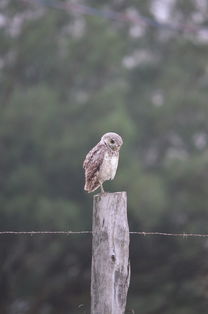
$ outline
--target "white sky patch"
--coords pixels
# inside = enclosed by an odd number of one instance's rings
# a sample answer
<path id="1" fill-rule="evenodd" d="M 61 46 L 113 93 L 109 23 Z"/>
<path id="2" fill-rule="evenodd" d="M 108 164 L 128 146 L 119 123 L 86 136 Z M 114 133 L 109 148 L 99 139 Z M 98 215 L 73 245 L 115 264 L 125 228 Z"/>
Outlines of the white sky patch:
<path id="1" fill-rule="evenodd" d="M 22 17 L 23 16 L 17 15 L 13 18 L 13 19 L 10 24 L 9 31 L 10 35 L 13 37 L 15 37 L 19 35 L 21 30 L 22 25 L 24 21 Z"/>
<path id="2" fill-rule="evenodd" d="M 21 13 L 14 14 L 12 17 L 8 17 L 4 15 L 0 14 L 0 28 L 4 26 L 6 30 L 11 37 L 18 37 L 21 32 L 24 22 L 28 20 L 35 20 L 39 18 L 44 14 L 44 9 L 46 8 L 41 7 L 35 10 L 28 10 Z"/>
<path id="3" fill-rule="evenodd" d="M 125 56 L 122 61 L 124 67 L 128 68 L 126 69 L 131 69 L 142 64 L 146 64 L 155 62 L 157 58 L 150 52 L 149 51 L 144 49 L 139 49 L 141 50 L 137 50 L 131 55 Z"/>
<path id="4" fill-rule="evenodd" d="M 208 28 L 205 28 L 201 29 L 198 33 L 197 37 L 197 41 L 202 44 L 207 44 L 208 42 Z"/>
<path id="5" fill-rule="evenodd" d="M 140 17 L 137 10 L 133 8 L 128 8 L 128 11 L 127 9 L 126 13 L 130 21 L 132 21 L 132 23 L 129 30 L 129 33 L 132 38 L 139 38 L 143 36 L 145 32 L 145 26 L 146 26 L 142 20 L 140 20 Z"/>
<path id="6" fill-rule="evenodd" d="M 195 23 L 199 23 L 199 24 L 204 22 L 205 20 L 206 22 L 208 10 L 208 1 L 206 0 L 195 0 L 196 11 L 192 13 L 192 18 Z"/>
<path id="7" fill-rule="evenodd" d="M 6 17 L 2 14 L 0 14 L 0 28 L 5 26 L 6 24 Z"/>
<path id="8" fill-rule="evenodd" d="M 158 21 L 163 23 L 168 22 L 169 22 L 171 16 L 171 12 L 173 7 L 175 3 L 175 0 L 153 0 L 151 6 L 151 11 L 152 13 Z"/>
<path id="9" fill-rule="evenodd" d="M 133 56 L 125 56 L 122 61 L 122 62 L 125 68 L 126 67 L 127 69 L 131 69 L 135 67 L 136 65 L 136 63 Z"/>
<path id="10" fill-rule="evenodd" d="M 207 10 L 208 10 L 208 4 L 207 0 L 195 0 L 196 6 L 198 9 L 204 12 Z"/>
<path id="11" fill-rule="evenodd" d="M 132 25 L 130 28 L 129 33 L 132 38 L 139 38 L 143 36 L 145 32 L 145 31 L 144 27 L 141 27 L 140 25 L 134 24 L 136 25 Z"/>
<path id="12" fill-rule="evenodd" d="M 84 34 L 86 29 L 86 25 L 85 20 L 81 15 L 78 19 L 78 16 L 74 21 L 72 25 L 70 25 L 70 31 L 72 35 L 76 38 L 81 38 Z"/>
<path id="13" fill-rule="evenodd" d="M 159 107 L 163 105 L 164 103 L 164 96 L 162 92 L 163 91 L 157 90 L 153 92 L 152 97 L 151 99 L 154 106 Z"/>
<path id="14" fill-rule="evenodd" d="M 199 134 L 196 134 L 193 136 L 193 140 L 196 147 L 200 150 L 204 149 L 206 147 L 207 143 L 207 137 L 205 133 L 197 133 Z"/>

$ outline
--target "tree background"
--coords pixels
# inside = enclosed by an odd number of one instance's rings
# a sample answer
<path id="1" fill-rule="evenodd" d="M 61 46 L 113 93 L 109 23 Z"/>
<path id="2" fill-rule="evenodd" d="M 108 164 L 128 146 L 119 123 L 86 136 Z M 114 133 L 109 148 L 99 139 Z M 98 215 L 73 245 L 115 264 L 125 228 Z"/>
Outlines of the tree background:
<path id="1" fill-rule="evenodd" d="M 202 0 L 165 0 L 98 1 L 81 2 L 99 9 L 109 9 L 134 16 L 138 13 L 157 21 L 174 25 L 199 25 L 195 31 L 172 30 L 168 26 L 152 27 L 141 20 L 141 24 L 132 22 L 110 21 L 98 16 L 87 16 L 70 11 L 51 8 L 27 1 L 11 0 L 2 0 L 0 4 L 0 230 L 30 231 L 35 230 L 91 230 L 92 196 L 83 192 L 84 178 L 82 168 L 83 159 L 90 148 L 98 142 L 103 133 L 110 131 L 118 132 L 124 139 L 117 176 L 114 181 L 105 184 L 107 190 L 112 191 L 126 190 L 128 194 L 128 217 L 131 231 L 189 232 L 208 233 L 208 77 L 208 3 Z M 0 314 L 48 314 L 89 313 L 90 302 L 91 235 L 51 236 L 10 236 L 0 237 Z M 130 252 L 132 273 L 128 298 L 127 313 L 158 314 L 187 314 L 206 313 L 208 304 L 208 243 L 206 239 L 191 239 L 131 236 Z"/>

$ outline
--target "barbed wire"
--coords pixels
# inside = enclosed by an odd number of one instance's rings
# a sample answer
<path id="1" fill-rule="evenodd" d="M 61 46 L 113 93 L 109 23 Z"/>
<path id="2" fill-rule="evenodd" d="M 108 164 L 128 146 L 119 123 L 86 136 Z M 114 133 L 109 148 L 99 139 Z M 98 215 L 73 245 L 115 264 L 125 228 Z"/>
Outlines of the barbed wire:
<path id="1" fill-rule="evenodd" d="M 7 235 L 25 235 L 29 236 L 40 235 L 63 235 L 67 236 L 71 235 L 84 234 L 84 235 L 89 234 L 93 234 L 93 231 L 86 231 L 0 231 L 0 236 Z M 184 233 L 186 232 L 181 233 L 177 233 L 159 232 L 154 232 L 134 231 L 130 231 L 129 234 L 132 235 L 152 236 L 172 237 L 192 238 L 208 238 L 208 234 L 190 233 Z"/>
<path id="2" fill-rule="evenodd" d="M 146 236 L 151 235 L 157 236 L 170 237 L 176 237 L 191 238 L 200 238 L 198 237 L 204 238 L 208 238 L 208 234 L 191 233 L 184 233 L 186 232 L 180 233 L 174 233 L 158 232 L 129 232 L 130 234 L 135 235 L 142 235 Z"/>
<path id="3" fill-rule="evenodd" d="M 147 25 L 151 27 L 160 28 L 165 28 L 173 31 L 177 31 L 187 33 L 194 33 L 198 31 L 201 26 L 202 25 L 177 23 L 178 24 L 170 23 L 163 23 L 159 22 L 152 18 L 142 15 L 135 11 L 134 13 L 130 12 L 122 13 L 111 10 L 106 10 L 88 6 L 68 1 L 65 2 L 56 0 L 23 0 L 21 1 L 35 3 L 40 5 L 62 10 L 69 11 L 80 14 L 85 15 L 103 17 L 101 18 L 112 20 L 124 22 L 130 22 L 134 24 Z"/>

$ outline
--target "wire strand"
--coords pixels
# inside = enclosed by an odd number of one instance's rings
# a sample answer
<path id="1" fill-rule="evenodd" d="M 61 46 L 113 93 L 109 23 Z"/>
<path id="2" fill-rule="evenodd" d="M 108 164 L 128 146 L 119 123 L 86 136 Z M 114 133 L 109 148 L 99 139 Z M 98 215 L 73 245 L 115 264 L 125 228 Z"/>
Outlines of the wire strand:
<path id="1" fill-rule="evenodd" d="M 140 13 L 134 14 L 122 13 L 111 10 L 105 10 L 76 3 L 70 3 L 69 1 L 63 2 L 56 0 L 22 0 L 25 2 L 30 2 L 60 10 L 70 11 L 84 15 L 101 17 L 106 19 L 119 21 L 126 22 L 130 22 L 141 25 L 141 24 L 156 28 L 165 28 L 174 31 L 189 33 L 195 33 L 199 29 L 200 25 L 186 24 L 179 23 L 175 24 L 167 23 L 161 23 L 149 17 L 138 14 Z"/>
<path id="2" fill-rule="evenodd" d="M 36 235 L 62 235 L 69 236 L 67 235 L 87 234 L 93 234 L 93 232 L 91 231 L 0 231 L 0 236 L 7 235 L 27 235 L 31 236 Z M 157 232 L 153 232 L 135 231 L 130 231 L 129 234 L 132 235 L 152 236 L 172 237 L 192 238 L 208 238 L 208 234 L 190 233 L 177 233 Z"/>

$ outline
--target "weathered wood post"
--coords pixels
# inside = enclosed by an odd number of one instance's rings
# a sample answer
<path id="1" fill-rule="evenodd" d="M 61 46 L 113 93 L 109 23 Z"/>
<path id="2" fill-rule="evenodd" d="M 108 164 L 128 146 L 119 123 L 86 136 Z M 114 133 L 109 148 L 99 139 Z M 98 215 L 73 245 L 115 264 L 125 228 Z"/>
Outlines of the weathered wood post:
<path id="1" fill-rule="evenodd" d="M 91 314 L 123 314 L 125 311 L 127 295 L 130 277 L 129 252 L 129 230 L 127 216 L 127 197 L 126 192 L 118 192 L 116 193 L 102 193 L 94 196 L 93 211 L 93 225 L 92 229 L 93 233 L 92 248 L 91 290 Z"/>

